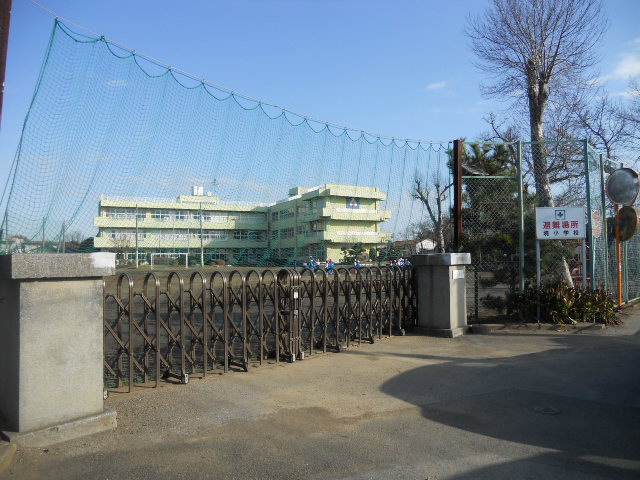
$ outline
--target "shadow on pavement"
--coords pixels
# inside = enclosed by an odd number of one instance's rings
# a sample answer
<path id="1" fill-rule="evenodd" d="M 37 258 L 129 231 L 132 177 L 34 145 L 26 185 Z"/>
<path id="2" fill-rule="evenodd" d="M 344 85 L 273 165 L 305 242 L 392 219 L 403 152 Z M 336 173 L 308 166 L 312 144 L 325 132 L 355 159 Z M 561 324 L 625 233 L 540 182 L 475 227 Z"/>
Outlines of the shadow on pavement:
<path id="1" fill-rule="evenodd" d="M 640 460 L 640 344 L 625 337 L 582 337 L 554 335 L 553 342 L 559 347 L 536 353 L 503 358 L 473 359 L 452 359 L 446 363 L 420 367 L 396 376 L 382 385 L 381 390 L 390 395 L 421 407 L 422 415 L 430 420 L 476 434 L 526 445 L 555 450 L 560 453 L 543 454 L 540 461 L 546 462 L 550 459 L 561 468 L 572 463 L 571 470 L 582 470 L 611 478 L 629 477 Z M 475 471 L 459 478 L 508 478 L 512 462 Z"/>

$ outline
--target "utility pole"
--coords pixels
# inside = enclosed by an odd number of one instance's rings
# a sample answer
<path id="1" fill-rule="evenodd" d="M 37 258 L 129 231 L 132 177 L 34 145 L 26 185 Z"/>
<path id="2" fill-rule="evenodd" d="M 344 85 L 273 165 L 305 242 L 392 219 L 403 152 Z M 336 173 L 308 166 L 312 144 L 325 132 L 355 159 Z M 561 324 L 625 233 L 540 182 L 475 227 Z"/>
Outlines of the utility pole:
<path id="1" fill-rule="evenodd" d="M 7 56 L 11 12 L 12 0 L 0 0 L 0 126 L 1 124 L 3 99 L 5 82 L 5 76 Z"/>

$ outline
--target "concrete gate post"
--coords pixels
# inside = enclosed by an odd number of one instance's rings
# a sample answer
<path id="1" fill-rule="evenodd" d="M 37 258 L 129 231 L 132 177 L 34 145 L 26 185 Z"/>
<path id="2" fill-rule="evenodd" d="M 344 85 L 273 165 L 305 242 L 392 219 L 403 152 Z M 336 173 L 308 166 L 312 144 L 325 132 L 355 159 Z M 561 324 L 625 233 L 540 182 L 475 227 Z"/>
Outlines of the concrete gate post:
<path id="1" fill-rule="evenodd" d="M 0 417 L 0 428 L 4 439 L 22 446 L 39 447 L 114 428 L 116 424 L 115 412 L 103 409 L 103 277 L 115 274 L 115 254 L 107 252 L 87 254 L 13 254 L 0 257 Z"/>
<path id="2" fill-rule="evenodd" d="M 446 253 L 444 254 L 423 254 L 413 256 L 411 260 L 414 269 L 417 300 L 417 330 L 425 333 L 438 336 L 453 337 L 461 335 L 467 331 L 466 312 L 465 266 L 471 263 L 470 253 Z"/>

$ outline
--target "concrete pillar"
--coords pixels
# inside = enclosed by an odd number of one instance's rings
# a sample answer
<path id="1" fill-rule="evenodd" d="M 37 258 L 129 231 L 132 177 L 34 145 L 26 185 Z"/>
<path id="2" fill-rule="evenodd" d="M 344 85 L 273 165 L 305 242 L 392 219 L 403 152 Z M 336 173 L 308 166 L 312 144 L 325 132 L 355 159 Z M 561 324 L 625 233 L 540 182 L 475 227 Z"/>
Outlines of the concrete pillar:
<path id="1" fill-rule="evenodd" d="M 115 253 L 94 253 L 89 254 L 13 254 L 0 257 L 0 369 L 2 376 L 0 387 L 0 428 L 5 439 L 23 446 L 44 446 L 116 427 L 115 412 L 103 410 L 103 294 L 102 279 L 115 273 Z"/>
<path id="2" fill-rule="evenodd" d="M 466 312 L 465 265 L 471 264 L 471 258 L 469 253 L 448 253 L 444 254 L 426 254 L 413 256 L 411 260 L 415 275 L 418 313 L 417 320 L 417 329 L 425 333 L 439 336 L 452 337 L 464 334 L 467 328 Z"/>

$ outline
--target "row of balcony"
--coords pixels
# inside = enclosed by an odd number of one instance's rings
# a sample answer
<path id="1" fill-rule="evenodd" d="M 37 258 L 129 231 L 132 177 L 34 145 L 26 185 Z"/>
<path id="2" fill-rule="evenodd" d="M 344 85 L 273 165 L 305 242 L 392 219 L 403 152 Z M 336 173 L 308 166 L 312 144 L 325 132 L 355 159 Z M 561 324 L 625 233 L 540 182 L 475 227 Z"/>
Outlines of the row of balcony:
<path id="1" fill-rule="evenodd" d="M 378 222 L 385 221 L 391 218 L 391 212 L 387 210 L 361 209 L 339 208 L 331 208 L 327 207 L 305 212 L 298 216 L 298 220 L 309 221 L 324 218 L 335 220 L 343 220 L 366 221 Z M 280 218 L 278 221 L 283 222 L 291 221 L 295 218 L 293 216 L 285 219 Z"/>
<path id="2" fill-rule="evenodd" d="M 150 229 L 166 229 L 175 226 L 186 229 L 198 229 L 202 227 L 208 229 L 226 229 L 250 228 L 258 230 L 267 230 L 267 220 L 260 221 L 241 219 L 230 217 L 219 216 L 209 218 L 205 217 L 201 223 L 199 219 L 190 218 L 180 219 L 168 217 L 160 219 L 147 217 L 139 218 L 137 224 L 139 228 Z M 384 210 L 359 212 L 359 210 L 323 208 L 315 211 L 306 213 L 303 217 L 304 222 L 325 218 L 336 220 L 347 220 L 371 222 L 381 222 L 391 218 L 391 212 Z M 94 226 L 101 227 L 135 228 L 136 221 L 134 216 L 126 217 L 105 217 L 94 217 Z M 277 224 L 295 224 L 294 216 L 283 220 L 279 220 Z M 298 224 L 302 220 L 298 217 Z"/>
<path id="3" fill-rule="evenodd" d="M 292 238 L 271 240 L 271 246 L 284 246 L 313 244 L 323 242 L 347 244 L 359 242 L 365 244 L 378 244 L 385 243 L 391 240 L 391 234 L 386 232 L 360 232 L 310 231 Z M 138 233 L 138 248 L 199 248 L 201 243 L 200 234 L 159 235 L 148 233 Z M 267 247 L 269 243 L 266 238 L 258 238 L 250 236 L 246 238 L 235 238 L 231 236 L 210 236 L 205 234 L 202 239 L 203 245 L 207 247 L 235 247 L 239 248 L 262 247 Z M 111 249 L 116 248 L 129 248 L 136 245 L 136 233 L 109 233 L 105 232 L 94 239 L 94 247 L 99 248 Z"/>
<path id="4" fill-rule="evenodd" d="M 199 219 L 188 218 L 186 219 L 158 219 L 146 217 L 138 220 L 137 224 L 139 228 L 150 229 L 169 229 L 175 226 L 181 229 L 200 229 L 201 226 L 206 229 L 216 229 L 229 230 L 242 228 L 244 229 L 267 230 L 267 225 L 266 220 L 259 222 L 240 219 L 235 219 L 232 217 L 212 217 L 209 220 L 205 217 L 201 223 Z M 94 217 L 94 226 L 99 227 L 136 228 L 136 222 L 135 217 L 129 218 L 125 218 L 103 217 Z"/>

